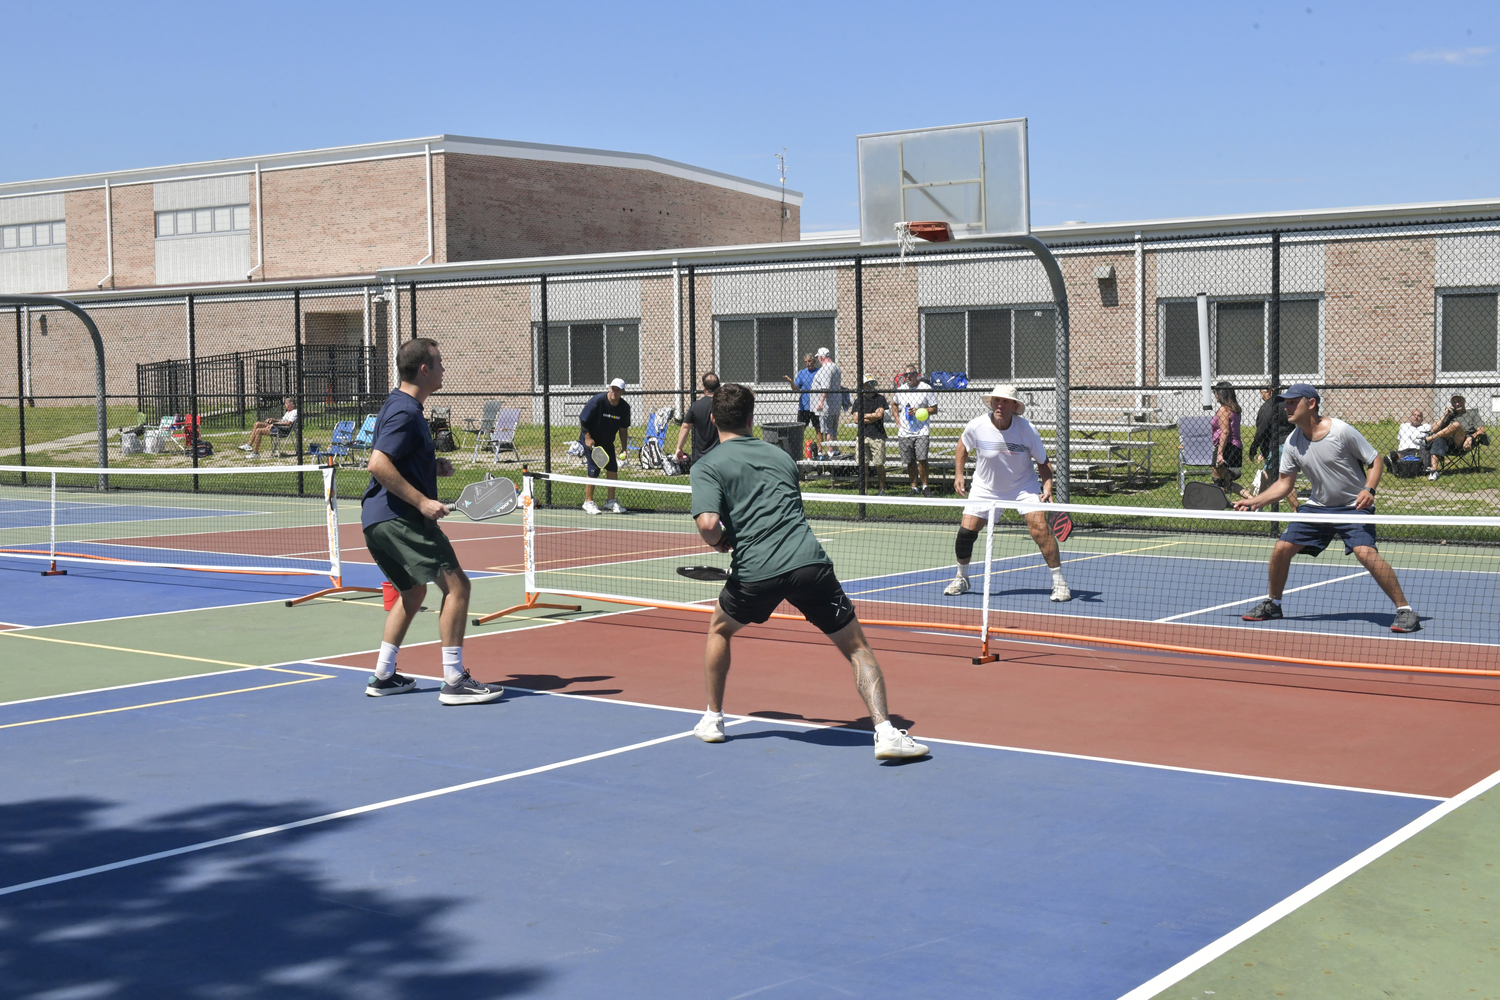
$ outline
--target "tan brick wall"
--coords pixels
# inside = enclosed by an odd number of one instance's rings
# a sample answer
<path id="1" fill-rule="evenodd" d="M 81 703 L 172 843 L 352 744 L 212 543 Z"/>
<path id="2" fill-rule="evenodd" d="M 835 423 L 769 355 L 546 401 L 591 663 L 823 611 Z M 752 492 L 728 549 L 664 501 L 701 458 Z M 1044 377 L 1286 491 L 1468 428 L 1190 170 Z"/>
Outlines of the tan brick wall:
<path id="1" fill-rule="evenodd" d="M 1098 385 L 1131 385 L 1135 380 L 1134 252 L 1061 256 L 1059 261 L 1068 293 L 1070 328 L 1070 378 L 1074 383 Z M 1093 270 L 1101 264 L 1113 264 L 1116 276 L 1106 282 L 1093 277 Z"/>
<path id="2" fill-rule="evenodd" d="M 448 153 L 443 159 L 447 228 L 444 244 L 448 261 L 458 261 L 769 242 L 800 239 L 800 210 L 794 205 L 783 227 L 780 202 L 711 185 L 644 170 Z"/>
<path id="3" fill-rule="evenodd" d="M 105 192 L 101 189 L 66 192 L 65 199 L 68 233 L 67 243 L 68 289 L 92 289 L 109 272 L 108 255 L 105 237 Z"/>
<path id="4" fill-rule="evenodd" d="M 1432 375 L 1434 304 L 1435 241 L 1429 238 L 1329 242 L 1325 248 L 1324 374 L 1330 382 L 1429 381 Z"/>
<path id="5" fill-rule="evenodd" d="M 156 284 L 155 235 L 155 216 L 152 184 L 140 184 L 114 187 L 112 193 L 114 272 L 113 288 L 151 287 Z M 91 289 L 103 274 L 103 270 L 84 286 Z M 98 221 L 102 240 L 102 216 Z M 71 242 L 73 229 L 70 223 L 69 236 Z"/>
<path id="6" fill-rule="evenodd" d="M 370 273 L 380 267 L 416 264 L 426 253 L 425 163 L 421 156 L 262 173 L 266 264 L 255 276 L 266 280 Z"/>

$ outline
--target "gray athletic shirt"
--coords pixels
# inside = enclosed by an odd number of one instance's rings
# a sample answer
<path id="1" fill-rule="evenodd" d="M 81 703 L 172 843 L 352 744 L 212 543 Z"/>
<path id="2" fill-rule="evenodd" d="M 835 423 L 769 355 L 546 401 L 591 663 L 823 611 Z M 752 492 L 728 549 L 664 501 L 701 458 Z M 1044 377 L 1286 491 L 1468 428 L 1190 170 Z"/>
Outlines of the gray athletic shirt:
<path id="1" fill-rule="evenodd" d="M 1310 505 L 1328 507 L 1353 507 L 1360 491 L 1366 488 L 1365 469 L 1377 459 L 1379 453 L 1356 429 L 1334 417 L 1329 432 L 1320 440 L 1312 441 L 1299 429 L 1294 429 L 1282 447 L 1280 472 L 1284 474 L 1300 472 L 1308 477 L 1312 491 Z"/>

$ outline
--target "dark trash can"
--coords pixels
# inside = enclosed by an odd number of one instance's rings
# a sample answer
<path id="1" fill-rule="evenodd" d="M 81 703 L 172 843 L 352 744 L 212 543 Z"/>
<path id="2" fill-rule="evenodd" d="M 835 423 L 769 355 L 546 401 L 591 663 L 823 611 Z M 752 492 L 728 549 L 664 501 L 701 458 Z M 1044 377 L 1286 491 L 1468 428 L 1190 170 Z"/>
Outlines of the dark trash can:
<path id="1" fill-rule="evenodd" d="M 798 423 L 787 423 L 783 424 L 761 424 L 761 435 L 763 440 L 785 450 L 795 463 L 803 458 L 804 436 L 805 425 Z"/>

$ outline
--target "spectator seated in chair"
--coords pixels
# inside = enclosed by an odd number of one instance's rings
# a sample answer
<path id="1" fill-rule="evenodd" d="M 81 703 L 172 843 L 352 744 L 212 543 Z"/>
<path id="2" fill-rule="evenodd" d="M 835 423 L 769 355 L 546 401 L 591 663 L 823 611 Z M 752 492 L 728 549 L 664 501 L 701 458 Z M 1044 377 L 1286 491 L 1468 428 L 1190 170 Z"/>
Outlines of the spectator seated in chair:
<path id="1" fill-rule="evenodd" d="M 1429 481 L 1439 478 L 1442 458 L 1466 454 L 1478 446 L 1488 444 L 1487 428 L 1479 423 L 1479 413 L 1467 409 L 1465 397 L 1455 394 L 1451 399 L 1451 404 L 1436 424 L 1436 429 L 1424 439 L 1430 447 L 1431 455 L 1428 476 Z"/>
<path id="2" fill-rule="evenodd" d="M 298 416 L 295 401 L 289 396 L 283 399 L 285 411 L 280 419 L 257 421 L 251 430 L 247 443 L 238 446 L 240 451 L 259 456 L 261 440 L 275 429 L 284 434 L 294 426 Z"/>
<path id="3" fill-rule="evenodd" d="M 1407 422 L 1397 426 L 1397 448 L 1391 455 L 1389 461 L 1391 471 L 1399 477 L 1408 478 L 1427 470 L 1432 460 L 1427 441 L 1432 429 L 1430 424 L 1426 423 L 1421 410 L 1412 410 Z"/>

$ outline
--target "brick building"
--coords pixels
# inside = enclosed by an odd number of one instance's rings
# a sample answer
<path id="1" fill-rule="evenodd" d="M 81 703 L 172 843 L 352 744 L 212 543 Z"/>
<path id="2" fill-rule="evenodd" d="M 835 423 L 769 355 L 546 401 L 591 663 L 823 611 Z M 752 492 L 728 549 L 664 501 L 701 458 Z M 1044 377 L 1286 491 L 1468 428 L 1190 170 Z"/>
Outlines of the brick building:
<path id="1" fill-rule="evenodd" d="M 0 185 L 0 293 L 68 292 L 372 275 L 380 267 L 584 253 L 654 250 L 670 247 L 796 241 L 800 234 L 800 194 L 780 187 L 640 154 L 443 135 L 428 138 Z"/>

